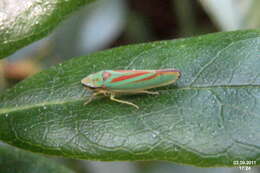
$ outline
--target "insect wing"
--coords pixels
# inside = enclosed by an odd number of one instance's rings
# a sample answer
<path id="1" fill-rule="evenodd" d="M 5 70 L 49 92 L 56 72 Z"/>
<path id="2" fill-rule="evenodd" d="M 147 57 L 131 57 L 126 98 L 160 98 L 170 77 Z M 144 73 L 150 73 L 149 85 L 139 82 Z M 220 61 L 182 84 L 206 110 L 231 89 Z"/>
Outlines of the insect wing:
<path id="1" fill-rule="evenodd" d="M 106 76 L 110 76 L 104 80 L 104 86 L 108 89 L 112 91 L 114 90 L 119 91 L 129 91 L 142 90 L 167 85 L 174 82 L 178 79 L 180 74 L 178 70 L 175 70 L 172 69 L 168 70 L 116 70 L 110 70 L 106 71 Z"/>

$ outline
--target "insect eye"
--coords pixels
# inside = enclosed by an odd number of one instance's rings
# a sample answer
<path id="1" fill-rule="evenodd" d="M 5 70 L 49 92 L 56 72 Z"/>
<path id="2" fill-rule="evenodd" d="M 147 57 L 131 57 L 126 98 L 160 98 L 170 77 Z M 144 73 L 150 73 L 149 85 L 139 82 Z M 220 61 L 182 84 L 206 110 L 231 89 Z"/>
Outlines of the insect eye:
<path id="1" fill-rule="evenodd" d="M 104 81 L 108 79 L 111 75 L 112 74 L 108 72 L 104 72 L 103 75 L 103 79 Z"/>

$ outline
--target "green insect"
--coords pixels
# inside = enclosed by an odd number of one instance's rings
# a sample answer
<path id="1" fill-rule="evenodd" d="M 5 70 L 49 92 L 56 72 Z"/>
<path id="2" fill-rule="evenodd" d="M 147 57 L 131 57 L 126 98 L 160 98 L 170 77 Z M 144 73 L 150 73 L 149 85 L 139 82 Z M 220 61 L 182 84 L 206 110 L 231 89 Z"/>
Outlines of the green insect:
<path id="1" fill-rule="evenodd" d="M 130 102 L 122 100 L 116 99 L 115 95 L 119 93 L 138 93 L 155 94 L 159 94 L 158 92 L 154 92 L 146 90 L 149 89 L 164 86 L 173 83 L 180 78 L 181 74 L 180 70 L 172 69 L 162 69 L 160 70 L 107 70 L 96 72 L 98 73 L 91 74 L 81 80 L 81 82 L 86 88 L 94 91 L 93 95 L 84 103 L 87 104 L 93 100 L 97 95 L 102 94 L 106 96 L 110 95 L 110 99 L 117 102 L 126 104 L 131 105 L 138 109 L 138 106 Z"/>

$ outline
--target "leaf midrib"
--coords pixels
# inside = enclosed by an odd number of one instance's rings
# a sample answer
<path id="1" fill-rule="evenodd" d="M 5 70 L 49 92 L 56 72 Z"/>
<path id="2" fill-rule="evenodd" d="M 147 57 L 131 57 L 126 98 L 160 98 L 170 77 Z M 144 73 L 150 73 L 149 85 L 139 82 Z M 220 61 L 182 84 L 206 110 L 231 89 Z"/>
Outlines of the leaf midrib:
<path id="1" fill-rule="evenodd" d="M 57 105 L 66 104 L 72 102 L 85 101 L 86 99 L 86 97 L 82 97 L 82 98 L 67 100 L 61 100 L 48 102 L 44 102 L 33 104 L 20 106 L 16 107 L 4 108 L 0 109 L 0 114 L 4 114 L 8 116 L 9 113 L 19 111 L 25 110 L 33 108 L 41 107 L 45 107 L 51 105 Z M 260 88 L 260 85 L 217 85 L 213 86 L 197 86 L 185 87 L 173 88 L 157 90 L 163 92 L 163 91 L 176 90 L 209 90 L 213 88 L 228 88 L 226 89 L 234 88 L 238 89 L 245 88 Z"/>

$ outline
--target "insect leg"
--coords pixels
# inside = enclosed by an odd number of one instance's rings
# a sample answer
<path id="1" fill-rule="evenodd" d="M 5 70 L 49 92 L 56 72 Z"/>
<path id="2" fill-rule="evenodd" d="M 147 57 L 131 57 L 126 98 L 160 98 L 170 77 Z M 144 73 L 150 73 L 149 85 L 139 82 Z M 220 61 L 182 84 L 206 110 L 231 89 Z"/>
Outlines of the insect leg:
<path id="1" fill-rule="evenodd" d="M 115 95 L 114 93 L 111 93 L 110 99 L 117 102 L 127 104 L 133 106 L 138 109 L 140 108 L 136 105 L 132 103 L 127 101 L 121 100 L 115 98 L 114 99 Z"/>
<path id="2" fill-rule="evenodd" d="M 149 91 L 145 90 L 140 90 L 142 91 L 137 91 L 134 93 L 142 93 L 151 94 L 158 95 L 160 93 L 158 92 Z"/>
<path id="3" fill-rule="evenodd" d="M 90 96 L 89 99 L 83 104 L 85 105 L 91 102 L 97 95 L 102 94 L 102 92 L 96 92 Z"/>

